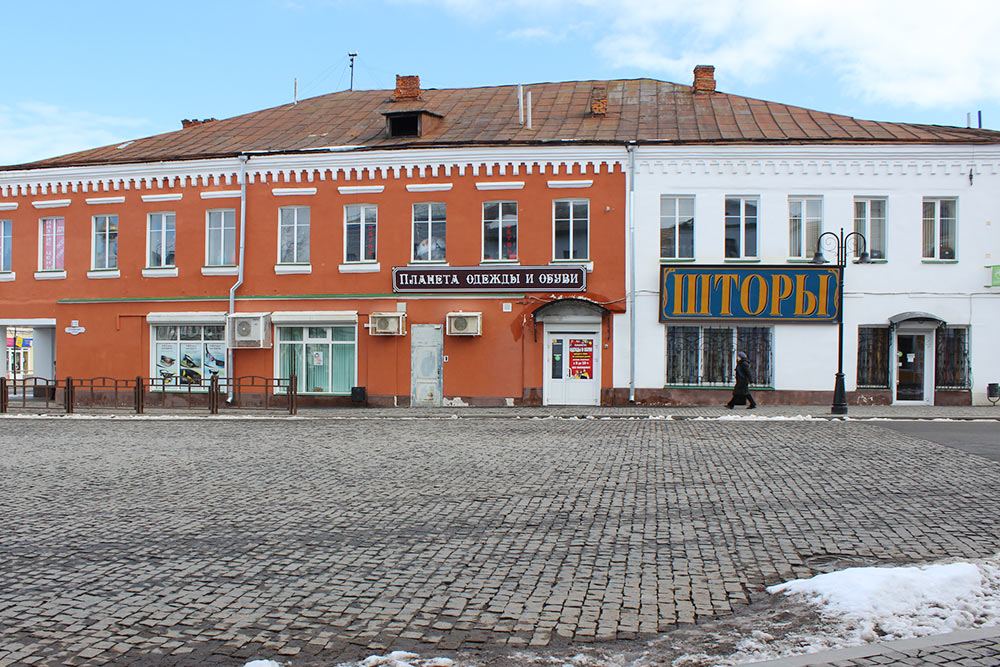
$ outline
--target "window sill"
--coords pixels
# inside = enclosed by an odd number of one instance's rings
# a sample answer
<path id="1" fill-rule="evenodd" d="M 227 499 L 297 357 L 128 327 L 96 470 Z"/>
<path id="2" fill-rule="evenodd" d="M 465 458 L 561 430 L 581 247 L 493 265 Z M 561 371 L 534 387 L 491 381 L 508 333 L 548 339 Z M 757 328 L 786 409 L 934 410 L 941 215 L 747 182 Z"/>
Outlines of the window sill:
<path id="1" fill-rule="evenodd" d="M 927 264 L 956 264 L 960 261 L 957 259 L 942 259 L 926 258 L 922 258 L 922 263 Z"/>
<path id="2" fill-rule="evenodd" d="M 116 279 L 121 277 L 119 269 L 96 269 L 87 272 L 87 279 Z"/>
<path id="3" fill-rule="evenodd" d="M 520 266 L 520 262 L 517 259 L 511 260 L 483 259 L 479 264 L 479 266 Z"/>
<path id="4" fill-rule="evenodd" d="M 45 270 L 43 271 L 38 271 L 34 273 L 34 278 L 37 280 L 50 280 L 67 279 L 67 272 L 64 270 Z"/>
<path id="5" fill-rule="evenodd" d="M 0 272 L 0 282 L 5 282 L 14 281 L 16 278 L 16 272 Z"/>
<path id="6" fill-rule="evenodd" d="M 451 266 L 446 260 L 412 260 L 408 265 L 410 267 L 425 266 L 429 265 L 432 266 Z"/>
<path id="7" fill-rule="evenodd" d="M 690 263 L 696 261 L 694 257 L 686 258 L 688 257 L 678 258 L 667 258 L 662 257 L 658 260 L 662 264 L 685 263 Z"/>
<path id="8" fill-rule="evenodd" d="M 301 264 L 278 264 L 274 265 L 274 271 L 276 275 L 301 274 L 311 274 L 312 270 L 311 264 L 307 263 Z"/>
<path id="9" fill-rule="evenodd" d="M 201 272 L 203 276 L 236 276 L 239 272 L 239 266 L 225 265 L 227 266 L 205 266 L 201 267 Z"/>
<path id="10" fill-rule="evenodd" d="M 549 266 L 561 266 L 565 265 L 572 266 L 581 266 L 585 269 L 587 273 L 592 273 L 594 266 L 593 260 L 552 260 L 549 264 Z"/>
<path id="11" fill-rule="evenodd" d="M 758 258 L 725 258 L 722 260 L 726 263 L 760 263 L 762 259 Z"/>
<path id="12" fill-rule="evenodd" d="M 376 273 L 381 271 L 380 263 L 376 262 L 348 262 L 339 265 L 339 271 L 342 273 Z"/>
<path id="13" fill-rule="evenodd" d="M 176 266 L 171 267 L 147 267 L 142 269 L 142 276 L 149 278 L 174 277 L 178 277 L 178 270 Z"/>
<path id="14" fill-rule="evenodd" d="M 867 263 L 872 264 L 887 264 L 889 260 L 885 259 L 870 259 Z M 852 262 L 854 264 L 859 264 L 861 263 L 859 259 L 853 259 Z"/>
<path id="15" fill-rule="evenodd" d="M 786 259 L 786 263 L 799 264 L 808 264 L 813 263 L 811 259 L 794 257 L 790 257 Z"/>

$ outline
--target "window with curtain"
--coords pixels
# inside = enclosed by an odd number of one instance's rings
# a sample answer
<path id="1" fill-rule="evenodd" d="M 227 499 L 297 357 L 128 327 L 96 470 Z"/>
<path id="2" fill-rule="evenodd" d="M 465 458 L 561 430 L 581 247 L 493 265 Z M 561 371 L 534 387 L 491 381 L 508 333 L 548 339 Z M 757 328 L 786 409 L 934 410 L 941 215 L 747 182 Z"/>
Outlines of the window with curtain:
<path id="1" fill-rule="evenodd" d="M 355 383 L 356 363 L 356 326 L 352 325 L 337 326 L 278 326 L 278 341 L 279 375 L 286 378 L 294 374 L 297 378 L 298 393 L 349 395 Z"/>
<path id="2" fill-rule="evenodd" d="M 888 327 L 858 327 L 857 387 L 889 389 L 890 336 Z"/>
<path id="3" fill-rule="evenodd" d="M 789 197 L 789 257 L 807 259 L 812 258 L 817 248 L 817 242 L 822 231 L 822 197 Z"/>
<path id="4" fill-rule="evenodd" d="M 854 203 L 855 207 L 855 215 L 854 230 L 864 236 L 866 240 L 866 248 L 872 260 L 886 259 L 886 220 L 887 198 L 856 198 Z M 862 249 L 859 247 L 855 249 L 855 256 L 859 257 Z"/>

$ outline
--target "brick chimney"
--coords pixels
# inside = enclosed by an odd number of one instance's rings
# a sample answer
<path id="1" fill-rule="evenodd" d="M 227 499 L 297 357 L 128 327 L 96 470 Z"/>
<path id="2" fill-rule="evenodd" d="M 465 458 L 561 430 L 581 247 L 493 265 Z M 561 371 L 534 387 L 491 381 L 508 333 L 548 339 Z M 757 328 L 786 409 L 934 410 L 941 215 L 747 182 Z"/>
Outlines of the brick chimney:
<path id="1" fill-rule="evenodd" d="M 591 111 L 592 115 L 606 115 L 607 111 L 607 90 L 605 86 L 594 86 L 592 90 L 591 101 Z"/>
<path id="2" fill-rule="evenodd" d="M 393 97 L 394 101 L 417 100 L 420 94 L 420 85 L 419 76 L 404 76 L 396 75 L 396 86 Z"/>
<path id="3" fill-rule="evenodd" d="M 693 89 L 695 93 L 714 93 L 716 88 L 716 82 L 714 78 L 714 66 L 708 65 L 697 65 L 694 69 L 694 76 Z"/>

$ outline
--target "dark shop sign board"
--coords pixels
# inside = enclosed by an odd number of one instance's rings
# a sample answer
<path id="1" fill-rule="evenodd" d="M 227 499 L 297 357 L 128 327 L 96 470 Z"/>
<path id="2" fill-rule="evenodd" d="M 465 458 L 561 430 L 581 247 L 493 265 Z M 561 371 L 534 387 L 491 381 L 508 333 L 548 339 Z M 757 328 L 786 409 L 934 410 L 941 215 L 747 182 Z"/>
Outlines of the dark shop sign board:
<path id="1" fill-rule="evenodd" d="M 585 292 L 587 270 L 583 266 L 572 265 L 568 266 L 523 267 L 393 267 L 392 272 L 393 292 Z"/>
<path id="2" fill-rule="evenodd" d="M 839 322 L 839 269 L 835 267 L 813 266 L 761 266 L 747 267 L 721 266 L 677 267 L 665 265 L 661 267 L 660 292 L 660 321 L 719 321 L 730 320 L 813 323 Z"/>

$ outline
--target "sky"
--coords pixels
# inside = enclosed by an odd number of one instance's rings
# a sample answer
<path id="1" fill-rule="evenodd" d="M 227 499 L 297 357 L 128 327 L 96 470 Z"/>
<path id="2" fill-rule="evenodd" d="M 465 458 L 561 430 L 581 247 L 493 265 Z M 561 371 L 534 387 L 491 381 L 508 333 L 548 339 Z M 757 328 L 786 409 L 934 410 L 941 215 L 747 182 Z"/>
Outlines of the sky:
<path id="1" fill-rule="evenodd" d="M 1000 128 L 1000 49 L 995 48 L 1000 1 L 968 0 L 960 4 L 928 0 L 700 0 L 248 0 L 172 0 L 158 3 L 123 0 L 0 0 L 3 76 L 0 86 L 0 165 L 16 164 L 180 129 L 182 119 L 224 118 L 292 102 L 297 78 L 300 100 L 350 87 L 349 53 L 355 53 L 355 89 L 392 89 L 396 74 L 419 75 L 424 88 L 468 87 L 570 80 L 649 78 L 690 85 L 695 64 L 715 65 L 718 91 L 873 120 L 966 126 L 968 112 L 975 127 L 981 110 L 984 128 Z"/>

